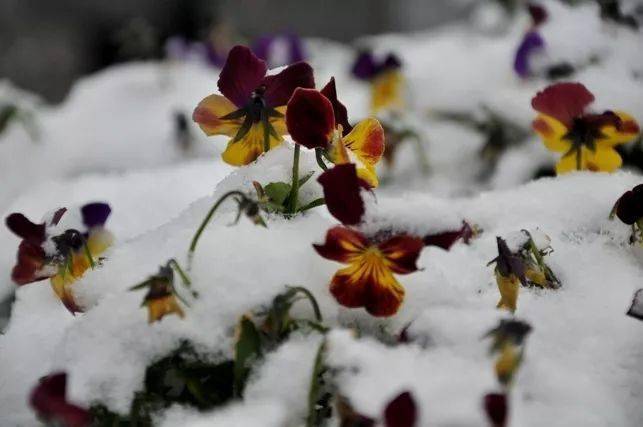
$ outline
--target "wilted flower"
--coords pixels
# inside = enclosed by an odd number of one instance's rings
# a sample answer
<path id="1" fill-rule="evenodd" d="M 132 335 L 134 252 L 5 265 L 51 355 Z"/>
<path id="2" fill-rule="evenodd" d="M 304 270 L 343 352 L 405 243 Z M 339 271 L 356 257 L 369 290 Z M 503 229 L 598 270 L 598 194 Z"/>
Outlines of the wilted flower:
<path id="1" fill-rule="evenodd" d="M 361 193 L 362 189 L 370 190 L 370 186 L 364 181 L 359 178 L 354 164 L 349 163 L 337 165 L 326 171 L 319 176 L 318 181 L 322 186 L 324 194 L 325 203 L 330 213 L 344 225 L 355 225 L 360 223 L 365 212 L 365 208 Z"/>
<path id="2" fill-rule="evenodd" d="M 66 396 L 66 386 L 67 374 L 62 372 L 49 375 L 40 379 L 38 385 L 32 390 L 29 401 L 31 406 L 37 414 L 38 418 L 49 425 L 53 425 L 63 427 L 86 427 L 90 425 L 92 421 L 92 417 L 88 410 L 67 401 Z"/>
<path id="3" fill-rule="evenodd" d="M 533 55 L 544 49 L 545 43 L 538 31 L 539 26 L 547 20 L 548 15 L 546 10 L 542 5 L 528 4 L 528 10 L 532 20 L 532 26 L 529 31 L 525 34 L 515 54 L 514 65 L 514 70 L 520 77 L 524 78 L 528 77 L 533 73 L 530 64 Z"/>
<path id="4" fill-rule="evenodd" d="M 632 226 L 632 234 L 630 238 L 630 243 L 633 243 L 643 241 L 643 225 L 641 221 L 643 218 L 643 183 L 626 192 L 618 199 L 613 208 L 610 217 L 611 219 L 615 215 L 624 223 Z"/>
<path id="5" fill-rule="evenodd" d="M 495 275 L 497 284 L 501 297 L 496 307 L 506 309 L 512 312 L 516 310 L 518 295 L 520 284 L 526 285 L 525 268 L 524 262 L 520 256 L 511 252 L 503 238 L 497 237 L 498 256 L 490 264 L 496 262 Z"/>
<path id="6" fill-rule="evenodd" d="M 346 109 L 337 99 L 334 78 L 320 92 L 313 89 L 296 89 L 288 104 L 288 110 L 286 118 L 289 133 L 295 142 L 308 148 L 321 150 L 326 153 L 332 162 L 336 164 L 355 163 L 357 167 L 357 175 L 372 187 L 377 187 L 378 181 L 375 166 L 381 158 L 384 151 L 384 132 L 379 122 L 373 118 L 365 119 L 352 128 L 348 123 Z"/>
<path id="7" fill-rule="evenodd" d="M 559 83 L 550 86 L 536 95 L 532 100 L 532 107 L 540 113 L 533 123 L 533 128 L 541 137 L 546 147 L 552 151 L 564 154 L 556 166 L 556 172 L 560 174 L 576 170 L 604 171 L 609 172 L 616 170 L 622 165 L 622 159 L 613 147 L 633 140 L 638 135 L 639 127 L 636 121 L 629 115 L 623 112 L 606 111 L 600 114 L 587 112 L 587 108 L 594 100 L 594 96 L 586 87 L 579 83 Z"/>
<path id="8" fill-rule="evenodd" d="M 632 303 L 627 313 L 627 315 L 638 319 L 643 321 L 643 289 L 639 289 L 635 294 L 633 298 Z"/>
<path id="9" fill-rule="evenodd" d="M 293 33 L 286 33 L 279 35 L 265 35 L 257 39 L 252 45 L 252 50 L 257 57 L 267 62 L 270 67 L 276 67 L 291 64 L 305 60 L 305 55 L 302 41 L 300 37 Z"/>
<path id="10" fill-rule="evenodd" d="M 23 239 L 18 250 L 17 263 L 12 272 L 12 280 L 19 285 L 50 278 L 53 289 L 66 307 L 73 313 L 81 311 L 74 299 L 71 285 L 99 260 L 97 256 L 104 252 L 112 243 L 113 236 L 103 227 L 112 210 L 107 203 L 90 203 L 80 208 L 84 229 L 80 230 L 71 228 L 63 231 L 57 230 L 63 215 L 67 212 L 66 208 L 59 209 L 45 222 L 38 224 L 33 223 L 22 214 L 14 213 L 6 217 L 6 224 L 10 230 Z"/>
<path id="11" fill-rule="evenodd" d="M 495 366 L 496 374 L 500 383 L 507 385 L 510 383 L 522 360 L 524 342 L 526 337 L 531 331 L 531 326 L 525 322 L 513 319 L 507 320 L 502 319 L 497 327 L 489 331 L 485 336 L 493 339 L 490 352 L 497 355 Z"/>
<path id="12" fill-rule="evenodd" d="M 507 425 L 508 411 L 508 402 L 507 395 L 503 393 L 489 393 L 484 396 L 484 408 L 492 427 L 503 427 Z"/>
<path id="13" fill-rule="evenodd" d="M 404 86 L 404 80 L 401 70 L 402 63 L 396 55 L 389 53 L 382 61 L 378 61 L 370 51 L 362 51 L 358 55 L 352 68 L 352 72 L 355 77 L 361 80 L 369 81 L 371 85 L 371 111 L 374 114 L 387 109 L 394 110 L 403 108 L 405 103 L 403 94 Z"/>
<path id="14" fill-rule="evenodd" d="M 341 305 L 351 308 L 363 307 L 373 316 L 390 316 L 395 314 L 403 302 L 405 291 L 393 274 L 408 274 L 418 270 L 416 262 L 424 245 L 422 239 L 403 234 L 394 236 L 380 242 L 368 238 L 359 232 L 345 227 L 337 226 L 327 231 L 325 243 L 313 245 L 317 252 L 325 258 L 347 264 L 348 266 L 337 271 L 330 284 L 330 291 Z"/>
<path id="15" fill-rule="evenodd" d="M 218 87 L 223 96 L 214 94 L 207 97 L 201 101 L 194 111 L 193 118 L 207 135 L 226 135 L 232 138 L 222 156 L 224 161 L 235 166 L 245 165 L 253 161 L 262 153 L 280 144 L 283 140 L 282 135 L 287 133 L 284 120 L 285 107 L 295 88 L 300 87 L 308 88 L 314 87 L 313 70 L 307 63 L 301 62 L 292 65 L 275 75 L 267 76 L 267 64 L 255 56 L 249 48 L 242 46 L 235 46 L 230 52 L 218 79 Z"/>
<path id="16" fill-rule="evenodd" d="M 143 300 L 142 306 L 146 306 L 148 310 L 148 323 L 152 323 L 160 320 L 165 316 L 171 314 L 175 314 L 182 318 L 185 314 L 178 301 L 180 297 L 176 291 L 174 283 L 174 271 L 173 267 L 177 269 L 185 286 L 189 286 L 190 282 L 185 274 L 176 261 L 172 259 L 166 263 L 166 265 L 160 267 L 158 272 L 139 284 L 129 290 L 149 289 Z"/>

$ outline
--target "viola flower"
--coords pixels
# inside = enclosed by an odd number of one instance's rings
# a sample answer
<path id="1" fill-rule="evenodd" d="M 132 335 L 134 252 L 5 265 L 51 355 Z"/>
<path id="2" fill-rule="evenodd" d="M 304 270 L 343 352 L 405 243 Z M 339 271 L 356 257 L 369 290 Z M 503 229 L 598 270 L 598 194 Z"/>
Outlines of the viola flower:
<path id="1" fill-rule="evenodd" d="M 158 272 L 141 283 L 130 288 L 132 291 L 147 288 L 148 291 L 143 300 L 142 306 L 146 306 L 148 310 L 148 323 L 153 323 L 160 320 L 167 315 L 175 314 L 182 318 L 186 315 L 177 300 L 182 299 L 176 291 L 174 283 L 174 271 L 173 267 L 176 268 L 183 282 L 186 287 L 190 285 L 190 281 L 176 261 L 172 259 L 165 265 L 160 267 Z M 197 294 L 193 293 L 194 297 Z"/>
<path id="2" fill-rule="evenodd" d="M 362 189 L 370 190 L 370 186 L 364 181 L 359 178 L 354 164 L 349 163 L 338 165 L 326 171 L 319 176 L 318 181 L 322 186 L 324 195 L 325 203 L 330 213 L 344 225 L 356 225 L 360 223 L 365 212 L 365 208 L 361 193 Z"/>
<path id="3" fill-rule="evenodd" d="M 496 308 L 507 309 L 513 313 L 516 309 L 518 295 L 520 284 L 527 285 L 525 274 L 525 266 L 521 257 L 511 252 L 503 238 L 497 237 L 498 255 L 491 263 L 496 263 L 495 274 L 497 284 L 501 297 Z"/>
<path id="4" fill-rule="evenodd" d="M 92 417 L 89 411 L 66 400 L 66 384 L 67 374 L 61 372 L 49 375 L 40 379 L 39 384 L 32 390 L 29 401 L 31 406 L 37 414 L 38 418 L 49 425 L 54 425 L 64 427 L 88 427 L 92 422 Z"/>
<path id="5" fill-rule="evenodd" d="M 305 60 L 305 55 L 302 40 L 295 33 L 286 33 L 279 35 L 265 35 L 257 39 L 252 46 L 252 50 L 257 57 L 267 62 L 271 68 L 300 62 Z"/>
<path id="6" fill-rule="evenodd" d="M 522 360 L 524 343 L 527 336 L 531 331 L 531 326 L 527 323 L 516 319 L 506 320 L 502 319 L 497 327 L 489 331 L 485 336 L 493 339 L 490 351 L 493 354 L 497 354 L 495 369 L 499 382 L 507 386 L 511 381 L 517 370 Z"/>
<path id="7" fill-rule="evenodd" d="M 502 393 L 489 393 L 484 396 L 484 408 L 488 418 L 491 422 L 491 427 L 504 427 L 507 425 L 508 411 L 508 400 L 506 394 Z"/>
<path id="8" fill-rule="evenodd" d="M 586 87 L 579 83 L 557 83 L 538 93 L 532 100 L 532 107 L 540 113 L 533 123 L 534 130 L 539 134 L 547 148 L 552 151 L 564 154 L 556 166 L 557 175 L 576 170 L 584 170 L 612 172 L 621 166 L 622 160 L 613 147 L 633 140 L 639 133 L 639 127 L 636 121 L 626 113 L 618 111 L 606 111 L 600 114 L 588 112 L 587 108 L 594 100 L 594 96 Z"/>
<path id="9" fill-rule="evenodd" d="M 353 75 L 358 79 L 370 82 L 371 88 L 371 110 L 373 114 L 386 110 L 398 110 L 403 108 L 405 104 L 403 95 L 404 85 L 404 80 L 401 70 L 402 63 L 397 56 L 392 53 L 388 54 L 382 61 L 377 61 L 371 51 L 362 51 L 358 55 L 352 68 Z"/>
<path id="10" fill-rule="evenodd" d="M 86 270 L 94 267 L 99 260 L 97 256 L 103 253 L 111 244 L 113 240 L 112 234 L 103 227 L 112 210 L 107 203 L 91 203 L 81 207 L 80 212 L 83 226 L 81 230 L 69 228 L 61 232 L 59 223 L 67 211 L 66 207 L 59 209 L 45 222 L 38 224 L 33 223 L 22 214 L 14 213 L 6 217 L 6 224 L 10 230 L 23 239 L 18 250 L 17 263 L 12 272 L 12 279 L 18 286 L 49 278 L 53 289 L 56 294 L 70 312 L 74 313 L 82 311 L 75 301 L 72 290 L 73 283 L 82 276 Z"/>
<path id="11" fill-rule="evenodd" d="M 231 138 L 226 149 L 221 156 L 226 163 L 236 166 L 249 164 L 261 154 L 278 145 L 283 141 L 282 135 L 287 133 L 284 118 L 287 103 L 296 87 L 314 88 L 313 70 L 307 63 L 301 62 L 292 65 L 275 75 L 266 76 L 268 69 L 266 63 L 255 56 L 249 48 L 242 46 L 235 46 L 230 52 L 218 79 L 218 87 L 223 96 L 214 94 L 207 97 L 201 101 L 194 111 L 193 120 L 199 125 L 206 135 L 227 135 Z"/>
<path id="12" fill-rule="evenodd" d="M 514 60 L 514 69 L 520 78 L 527 78 L 533 74 L 530 62 L 533 57 L 544 49 L 545 45 L 544 40 L 537 30 L 547 20 L 548 16 L 546 9 L 542 5 L 528 4 L 528 10 L 532 20 L 532 26 L 529 31 L 525 34 L 516 52 Z"/>
<path id="13" fill-rule="evenodd" d="M 349 265 L 337 271 L 330 283 L 330 292 L 341 305 L 351 308 L 364 307 L 369 314 L 376 316 L 392 316 L 397 312 L 404 299 L 405 291 L 393 274 L 408 274 L 418 270 L 416 262 L 423 247 L 422 239 L 403 234 L 391 237 L 386 240 L 378 242 L 368 238 L 359 232 L 342 226 L 336 226 L 327 231 L 325 243 L 312 245 L 322 257 Z"/>
<path id="14" fill-rule="evenodd" d="M 633 298 L 632 303 L 627 313 L 627 315 L 631 317 L 636 318 L 643 321 L 643 289 L 639 289 L 635 294 Z"/>
<path id="15" fill-rule="evenodd" d="M 614 206 L 609 218 L 613 218 L 615 214 L 623 223 L 632 226 L 632 233 L 630 237 L 630 243 L 640 242 L 643 241 L 643 183 L 626 192 L 618 199 Z"/>
<path id="16" fill-rule="evenodd" d="M 288 112 L 286 116 L 286 121 L 289 133 L 296 143 L 308 148 L 320 150 L 327 154 L 331 161 L 336 164 L 354 163 L 357 168 L 358 177 L 363 180 L 371 187 L 376 187 L 379 183 L 375 167 L 382 157 L 384 150 L 384 132 L 382 127 L 376 119 L 372 118 L 365 119 L 352 128 L 348 122 L 346 109 L 337 98 L 334 78 L 321 91 L 300 88 L 295 91 L 288 104 Z"/>

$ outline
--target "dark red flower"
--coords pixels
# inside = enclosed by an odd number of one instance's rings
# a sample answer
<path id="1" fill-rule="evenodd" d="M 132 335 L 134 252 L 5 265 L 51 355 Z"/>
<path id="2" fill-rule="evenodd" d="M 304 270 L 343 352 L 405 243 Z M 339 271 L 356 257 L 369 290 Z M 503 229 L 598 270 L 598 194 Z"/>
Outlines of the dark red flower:
<path id="1" fill-rule="evenodd" d="M 633 224 L 643 217 L 643 183 L 626 192 L 617 200 L 615 207 L 615 212 L 618 218 L 624 223 L 629 225 Z"/>
<path id="2" fill-rule="evenodd" d="M 464 220 L 462 226 L 459 230 L 449 231 L 427 235 L 423 239 L 425 246 L 436 246 L 448 251 L 455 243 L 455 242 L 461 239 L 468 244 L 470 240 L 474 235 L 474 231 L 470 225 Z"/>
<path id="3" fill-rule="evenodd" d="M 332 215 L 342 223 L 346 225 L 355 225 L 360 223 L 365 212 L 364 203 L 360 193 L 361 189 L 371 189 L 366 182 L 358 178 L 355 165 L 351 163 L 337 165 L 321 174 L 317 181 L 322 185 L 327 208 Z"/>
<path id="4" fill-rule="evenodd" d="M 335 128 L 335 118 L 331 101 L 319 91 L 312 89 L 297 88 L 294 93 L 288 104 L 286 116 L 286 122 L 289 133 L 295 142 L 311 149 L 316 148 L 328 148 L 330 142 Z"/>
<path id="5" fill-rule="evenodd" d="M 82 427 L 89 426 L 92 421 L 91 414 L 85 409 L 66 400 L 66 384 L 67 374 L 61 372 L 52 374 L 41 379 L 38 384 L 33 390 L 30 397 L 30 404 L 37 414 L 38 418 L 53 425 L 64 427 Z"/>
<path id="6" fill-rule="evenodd" d="M 488 418 L 491 423 L 492 427 L 504 427 L 506 424 L 508 416 L 508 402 L 505 394 L 497 393 L 489 393 L 484 396 L 484 408 Z"/>
<path id="7" fill-rule="evenodd" d="M 405 391 L 392 400 L 386 407 L 384 413 L 385 427 L 414 427 L 417 423 L 417 407 L 415 401 L 410 392 Z"/>
<path id="8" fill-rule="evenodd" d="M 331 77 L 330 81 L 324 87 L 321 91 L 321 94 L 325 96 L 330 102 L 333 108 L 335 122 L 340 125 L 342 125 L 343 131 L 342 133 L 344 137 L 352 130 L 352 126 L 349 124 L 348 117 L 347 109 L 338 99 L 335 81 L 334 77 Z"/>
<path id="9" fill-rule="evenodd" d="M 46 253 L 41 246 L 46 238 L 46 223 L 35 224 L 20 213 L 12 213 L 5 220 L 7 227 L 15 234 L 23 239 L 19 245 L 17 257 L 17 262 L 12 271 L 12 279 L 16 284 L 21 285 L 48 278 L 52 275 L 42 272 L 45 262 Z"/>
<path id="10" fill-rule="evenodd" d="M 563 124 L 570 130 L 574 123 L 574 119 L 583 116 L 587 108 L 595 99 L 594 95 L 583 85 L 580 83 L 563 82 L 554 84 L 549 86 L 542 91 L 538 92 L 531 102 L 532 107 L 537 111 L 547 115 L 556 119 Z"/>

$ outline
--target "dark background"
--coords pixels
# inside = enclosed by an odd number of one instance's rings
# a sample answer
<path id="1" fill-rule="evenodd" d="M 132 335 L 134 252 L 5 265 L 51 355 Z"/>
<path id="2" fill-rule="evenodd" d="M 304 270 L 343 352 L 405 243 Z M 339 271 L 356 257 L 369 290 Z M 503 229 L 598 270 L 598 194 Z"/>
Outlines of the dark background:
<path id="1" fill-rule="evenodd" d="M 359 36 L 384 32 L 422 30 L 438 25 L 463 15 L 470 1 L 442 0 L 327 0 L 323 1 L 293 0 L 0 0 L 0 79 L 7 78 L 18 86 L 38 93 L 51 103 L 63 100 L 74 80 L 80 76 L 103 68 L 114 63 L 128 60 L 158 58 L 162 56 L 165 39 L 173 35 L 182 35 L 191 39 L 203 39 L 214 26 L 224 24 L 241 40 L 281 31 L 292 31 L 302 36 L 314 36 L 349 42 Z"/>

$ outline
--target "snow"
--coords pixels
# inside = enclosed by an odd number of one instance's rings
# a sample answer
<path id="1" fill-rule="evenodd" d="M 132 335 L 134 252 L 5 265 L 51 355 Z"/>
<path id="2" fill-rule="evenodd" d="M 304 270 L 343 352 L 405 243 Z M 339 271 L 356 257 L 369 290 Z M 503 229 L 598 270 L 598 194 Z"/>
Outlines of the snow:
<path id="1" fill-rule="evenodd" d="M 245 217 L 234 226 L 235 202 L 224 204 L 203 234 L 188 272 L 199 298 L 190 297 L 185 319 L 170 315 L 151 325 L 141 304 L 143 293 L 129 291 L 172 257 L 187 267 L 187 249 L 196 228 L 215 201 L 229 190 L 253 191 L 252 182 L 290 181 L 293 146 L 289 141 L 248 166 L 235 169 L 220 162 L 225 138 L 205 138 L 193 124 L 194 145 L 188 153 L 176 146 L 172 116 L 177 109 L 188 115 L 201 98 L 216 91 L 217 71 L 195 62 L 137 63 L 115 67 L 79 81 L 66 102 L 57 107 L 45 106 L 30 95 L 14 91 L 10 95 L 35 111 L 42 138 L 35 142 L 17 125 L 0 136 L 0 212 L 22 212 L 35 221 L 58 206 L 78 206 L 90 201 L 108 201 L 113 210 L 106 226 L 117 238 L 101 267 L 87 272 L 74 286 L 74 295 L 87 312 L 72 317 L 55 297 L 47 281 L 20 287 L 0 344 L 0 412 L 6 425 L 29 426 L 37 423 L 25 399 L 39 377 L 60 369 L 68 373 L 68 398 L 84 406 L 100 402 L 115 412 L 126 413 L 136 391 L 141 390 L 146 367 L 187 340 L 214 361 L 232 357 L 235 325 L 241 316 L 269 303 L 287 285 L 306 286 L 316 297 L 330 331 L 326 337 L 326 362 L 336 374 L 336 386 L 359 413 L 378 419 L 388 401 L 403 391 L 410 390 L 419 406 L 419 426 L 484 426 L 482 395 L 498 390 L 485 333 L 510 314 L 495 309 L 499 296 L 490 261 L 497 256 L 496 235 L 517 247 L 529 229 L 539 248 L 554 248 L 545 260 L 563 284 L 559 290 L 521 288 L 516 316 L 532 325 L 523 360 L 510 395 L 512 426 L 642 426 L 643 346 L 640 321 L 625 314 L 640 283 L 643 266 L 639 249 L 628 244 L 631 228 L 608 216 L 617 197 L 641 182 L 640 174 L 626 170 L 612 174 L 580 173 L 531 181 L 536 170 L 555 161 L 534 135 L 504 152 L 488 181 L 481 182 L 479 153 L 485 138 L 470 128 L 435 116 L 436 112 L 450 111 L 480 114 L 485 106 L 528 131 L 533 116 L 529 99 L 548 83 L 540 79 L 521 81 L 511 73 L 512 54 L 529 22 L 522 13 L 506 29 L 490 31 L 463 22 L 426 33 L 370 37 L 361 41 L 381 51 L 399 51 L 404 61 L 413 113 L 409 120 L 422 131 L 431 174 L 421 175 L 413 145 L 402 145 L 392 168 L 381 167 L 382 187 L 366 198 L 367 212 L 361 231 L 394 230 L 420 236 L 461 227 L 463 219 L 483 230 L 469 245 L 459 242 L 449 251 L 427 246 L 418 260 L 421 271 L 398 277 L 407 294 L 398 315 L 388 319 L 373 318 L 361 309 L 340 308 L 328 290 L 328 282 L 340 265 L 320 257 L 312 248 L 336 222 L 323 206 L 289 220 L 273 214 L 266 217 L 267 228 L 255 226 Z M 586 64 L 592 55 L 601 57 L 574 76 L 596 94 L 596 108 L 623 108 L 643 123 L 643 88 L 634 73 L 643 70 L 640 55 L 641 35 L 600 22 L 593 3 L 573 8 L 546 1 L 552 20 L 541 30 L 548 46 L 548 60 Z M 303 425 L 314 361 L 322 337 L 295 333 L 253 370 L 244 399 L 205 413 L 177 405 L 158 415 L 158 426 L 250 425 Z M 346 47 L 318 39 L 307 42 L 319 87 L 335 74 L 340 98 L 348 106 L 351 122 L 368 115 L 368 88 L 348 75 L 352 52 Z M 0 240 L 0 295 L 10 295 L 15 288 L 8 278 L 19 240 L 3 227 Z M 299 174 L 316 173 L 301 189 L 300 198 L 306 202 L 322 196 L 314 154 L 303 148 Z M 389 343 L 407 324 L 412 343 L 394 346 Z M 308 305 L 298 302 L 293 310 L 310 316 Z"/>

